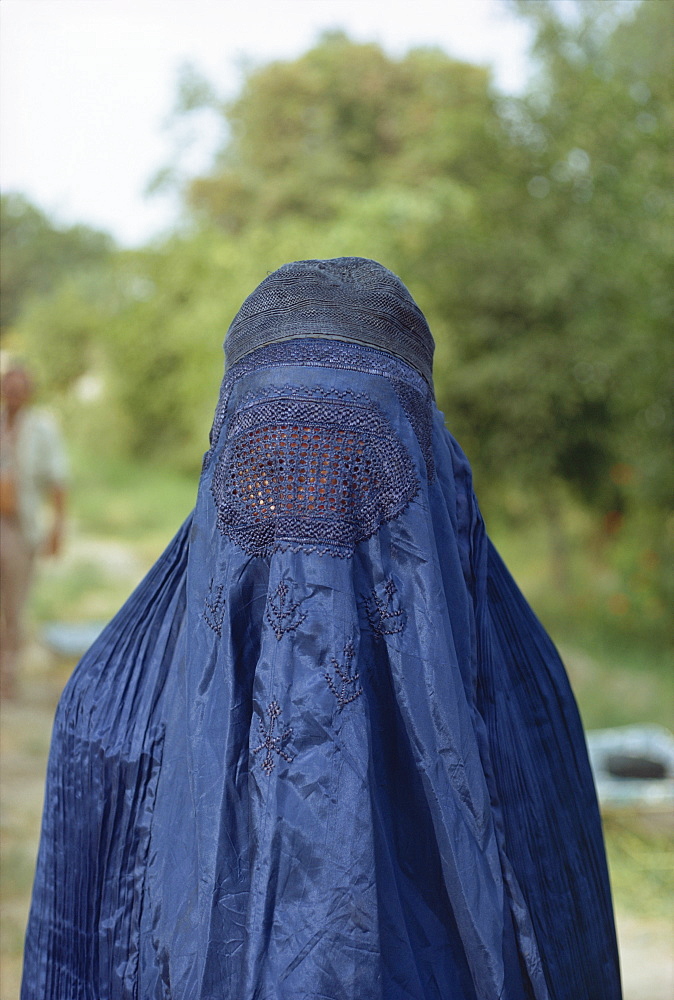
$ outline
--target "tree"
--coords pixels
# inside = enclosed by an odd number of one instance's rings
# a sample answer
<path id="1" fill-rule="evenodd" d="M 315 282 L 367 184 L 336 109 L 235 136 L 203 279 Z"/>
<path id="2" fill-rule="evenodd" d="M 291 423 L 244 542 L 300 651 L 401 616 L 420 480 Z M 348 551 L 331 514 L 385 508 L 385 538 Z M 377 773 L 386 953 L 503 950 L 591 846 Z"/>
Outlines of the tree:
<path id="1" fill-rule="evenodd" d="M 671 62 L 663 39 L 672 38 L 674 10 L 669 4 L 578 3 L 572 8 L 538 0 L 516 5 L 533 24 L 538 73 L 524 99 L 506 99 L 493 92 L 487 73 L 424 49 L 393 61 L 374 45 L 355 45 L 341 34 L 328 35 L 300 59 L 250 71 L 235 102 L 221 105 L 224 141 L 212 171 L 192 181 L 185 194 L 197 220 L 236 237 L 242 253 L 259 253 L 262 274 L 288 257 L 358 253 L 376 257 L 402 275 L 428 315 L 439 345 L 435 379 L 439 402 L 468 451 L 484 494 L 496 496 L 509 478 L 544 505 L 559 540 L 557 486 L 569 489 L 604 524 L 614 526 L 621 516 L 648 524 L 646 546 L 665 536 L 664 521 L 673 487 L 671 450 L 672 292 L 673 159 L 669 150 L 674 111 Z"/>
<path id="2" fill-rule="evenodd" d="M 457 366 L 451 390 L 459 422 L 473 442 L 484 468 L 492 471 L 505 461 L 533 485 L 558 476 L 577 490 L 582 499 L 605 511 L 629 501 L 612 471 L 618 463 L 634 466 L 632 481 L 644 484 L 639 501 L 662 505 L 672 486 L 667 438 L 671 425 L 672 339 L 668 327 L 672 311 L 674 161 L 668 151 L 674 116 L 671 63 L 663 55 L 662 39 L 673 35 L 674 7 L 649 3 L 636 7 L 632 19 L 619 21 L 611 4 L 602 5 L 606 21 L 596 24 L 597 6 L 580 4 L 577 19 L 564 20 L 553 2 L 520 3 L 519 8 L 536 22 L 540 72 L 532 94 L 505 107 L 514 149 L 505 183 L 484 192 L 480 241 L 471 244 L 459 262 L 466 280 L 475 275 L 469 296 L 446 307 L 461 318 L 462 337 L 456 342 Z"/>
<path id="3" fill-rule="evenodd" d="M 671 342 L 673 158 L 667 154 L 673 114 L 671 71 L 661 39 L 671 33 L 674 8 L 669 4 L 641 3 L 625 18 L 621 4 L 577 4 L 577 17 L 560 17 L 558 4 L 540 0 L 517 5 L 534 22 L 539 73 L 526 97 L 508 100 L 493 90 L 487 70 L 456 62 L 438 50 L 417 50 L 393 60 L 376 45 L 353 44 L 341 33 L 328 34 L 299 59 L 251 69 L 236 100 L 224 104 L 195 73 L 183 75 L 179 108 L 186 116 L 210 106 L 222 119 L 223 143 L 211 169 L 185 186 L 193 228 L 147 251 L 114 255 L 109 291 L 96 293 L 117 399 L 133 420 L 128 439 L 137 452 L 190 451 L 208 411 L 198 387 L 220 376 L 220 341 L 242 297 L 269 271 L 292 258 L 354 254 L 376 258 L 402 276 L 429 318 L 438 345 L 435 379 L 439 403 L 472 460 L 483 494 L 498 496 L 510 478 L 549 508 L 558 485 L 571 490 L 596 519 L 646 510 L 653 535 L 661 534 L 671 488 Z M 56 308 L 73 311 L 64 292 Z"/>
<path id="4" fill-rule="evenodd" d="M 22 195 L 8 193 L 0 197 L 0 332 L 4 333 L 18 318 L 29 299 L 47 294 L 63 279 L 77 271 L 89 270 L 107 261 L 115 245 L 108 235 L 83 225 L 59 227 Z"/>
<path id="5" fill-rule="evenodd" d="M 353 44 L 343 33 L 327 33 L 315 47 L 294 62 L 275 62 L 248 73 L 237 100 L 220 106 L 225 138 L 211 173 L 191 181 L 185 195 L 198 217 L 236 234 L 249 226 L 295 216 L 328 221 L 349 212 L 347 202 L 353 195 L 389 185 L 419 188 L 431 178 L 451 176 L 455 183 L 474 187 L 489 170 L 488 164 L 497 151 L 492 129 L 496 124 L 487 71 L 455 61 L 439 50 L 414 50 L 400 60 L 391 59 L 375 44 Z M 179 104 L 188 114 L 206 103 L 219 107 L 206 86 L 195 87 L 191 76 L 184 85 L 189 92 Z"/>
<path id="6" fill-rule="evenodd" d="M 185 195 L 197 219 L 255 247 L 264 241 L 251 235 L 264 227 L 272 245 L 286 245 L 302 219 L 312 223 L 311 235 L 296 254 L 363 253 L 366 247 L 381 248 L 375 256 L 401 273 L 429 315 L 438 340 L 437 394 L 485 481 L 499 483 L 506 469 L 535 492 L 555 478 L 569 484 L 583 501 L 605 511 L 619 501 L 611 469 L 626 458 L 625 449 L 666 360 L 662 324 L 669 311 L 667 227 L 659 212 L 670 202 L 671 176 L 664 147 L 671 107 L 668 63 L 651 50 L 672 16 L 668 5 L 643 4 L 629 23 L 621 22 L 612 3 L 604 4 L 599 25 L 595 5 L 578 4 L 578 17 L 562 20 L 554 3 L 519 4 L 519 9 L 534 21 L 540 72 L 534 91 L 522 100 L 504 100 L 494 93 L 487 73 L 432 50 L 417 50 L 395 61 L 374 45 L 355 45 L 340 33 L 328 34 L 303 57 L 250 71 L 235 102 L 220 104 L 206 85 L 191 83 L 183 107 L 188 112 L 207 103 L 222 113 L 224 142 L 211 172 L 189 183 Z M 667 404 L 660 389 L 646 419 L 655 422 Z M 651 287 L 655 311 L 644 308 L 643 289 Z M 659 107 L 657 114 L 638 103 L 647 94 Z"/>

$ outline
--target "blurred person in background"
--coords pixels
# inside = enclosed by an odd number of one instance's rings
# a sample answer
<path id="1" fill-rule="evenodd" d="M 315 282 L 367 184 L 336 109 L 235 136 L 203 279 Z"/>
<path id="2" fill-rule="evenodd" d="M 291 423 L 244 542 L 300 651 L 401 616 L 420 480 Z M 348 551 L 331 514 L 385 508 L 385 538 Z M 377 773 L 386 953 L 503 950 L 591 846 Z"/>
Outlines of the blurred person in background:
<path id="1" fill-rule="evenodd" d="M 32 405 L 34 383 L 30 371 L 21 364 L 12 364 L 1 377 L 0 452 L 0 693 L 3 699 L 15 697 L 17 670 L 22 641 L 23 619 L 37 554 L 56 555 L 61 551 L 65 518 L 67 465 L 65 451 L 58 427 L 50 414 Z M 42 515 L 45 504 L 51 508 L 50 522 L 46 533 Z"/>

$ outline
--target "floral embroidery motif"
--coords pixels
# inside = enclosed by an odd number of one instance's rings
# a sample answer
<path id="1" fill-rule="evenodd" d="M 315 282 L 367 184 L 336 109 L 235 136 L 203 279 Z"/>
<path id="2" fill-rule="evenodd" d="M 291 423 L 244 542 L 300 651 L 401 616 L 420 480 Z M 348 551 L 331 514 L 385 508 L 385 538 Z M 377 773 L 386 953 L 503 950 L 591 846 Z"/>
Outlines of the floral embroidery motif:
<path id="1" fill-rule="evenodd" d="M 380 596 L 375 587 L 365 605 L 367 616 L 373 631 L 382 636 L 403 632 L 406 622 L 405 611 L 399 606 L 397 590 L 393 579 L 389 578 L 383 588 L 384 596 Z"/>
<path id="2" fill-rule="evenodd" d="M 222 596 L 224 589 L 222 585 L 214 586 L 214 582 L 212 578 L 209 585 L 209 591 L 206 597 L 204 606 L 203 617 L 208 626 L 216 633 L 218 637 L 221 637 L 225 611 L 225 600 Z"/>
<path id="3" fill-rule="evenodd" d="M 278 585 L 273 595 L 269 596 L 265 613 L 266 617 L 278 640 L 286 633 L 297 629 L 307 617 L 307 613 L 296 613 L 301 602 L 288 602 L 289 587 L 283 579 Z"/>
<path id="4" fill-rule="evenodd" d="M 349 639 L 344 648 L 344 663 L 340 664 L 336 659 L 332 658 L 331 662 L 334 669 L 334 674 L 327 671 L 323 674 L 330 690 L 337 700 L 339 712 L 348 704 L 352 702 L 363 693 L 362 687 L 357 687 L 360 676 L 359 672 L 351 672 L 352 662 L 355 652 L 353 644 Z"/>
<path id="5" fill-rule="evenodd" d="M 282 712 L 277 700 L 273 700 L 269 705 L 266 712 L 269 717 L 269 725 L 267 729 L 262 718 L 259 722 L 259 728 L 262 741 L 257 747 L 252 748 L 252 753 L 256 754 L 263 750 L 266 751 L 261 765 L 266 774 L 270 775 L 274 769 L 276 763 L 274 753 L 290 764 L 295 759 L 285 751 L 284 747 L 292 737 L 293 731 L 291 727 L 284 727 L 278 735 L 274 735 L 277 720 Z"/>

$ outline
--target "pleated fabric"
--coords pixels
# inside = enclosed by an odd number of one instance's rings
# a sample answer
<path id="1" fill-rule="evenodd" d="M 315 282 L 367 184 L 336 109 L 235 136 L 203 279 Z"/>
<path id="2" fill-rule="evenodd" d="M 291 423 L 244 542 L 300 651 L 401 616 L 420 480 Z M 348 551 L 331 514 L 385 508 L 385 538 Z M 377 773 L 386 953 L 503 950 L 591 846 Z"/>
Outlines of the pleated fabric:
<path id="1" fill-rule="evenodd" d="M 76 668 L 58 707 L 50 756 L 42 836 L 26 945 L 22 1000 L 620 1000 L 618 962 L 600 820 L 578 712 L 558 654 L 488 540 L 473 491 L 468 462 L 444 425 L 425 375 L 394 351 L 340 340 L 297 336 L 240 354 L 226 374 L 193 514 L 140 587 Z"/>

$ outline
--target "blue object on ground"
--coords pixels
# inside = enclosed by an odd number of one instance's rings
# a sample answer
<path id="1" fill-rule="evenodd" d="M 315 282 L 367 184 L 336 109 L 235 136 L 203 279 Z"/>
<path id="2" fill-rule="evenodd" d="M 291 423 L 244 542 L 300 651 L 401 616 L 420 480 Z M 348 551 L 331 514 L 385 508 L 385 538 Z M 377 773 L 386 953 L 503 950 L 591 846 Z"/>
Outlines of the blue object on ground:
<path id="1" fill-rule="evenodd" d="M 44 643 L 50 650 L 61 657 L 78 659 L 83 656 L 98 637 L 105 626 L 104 623 L 91 622 L 75 623 L 52 622 L 44 626 L 42 633 Z"/>

